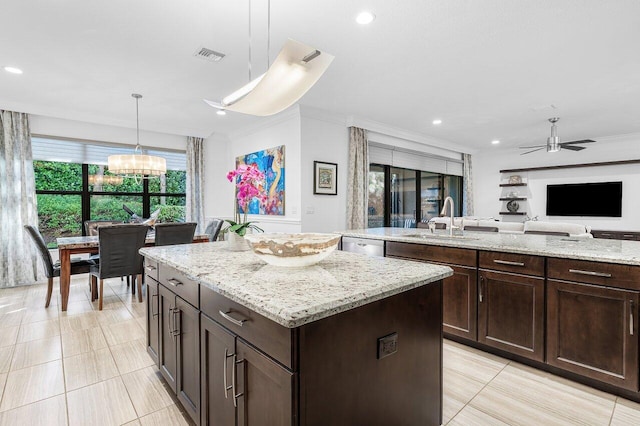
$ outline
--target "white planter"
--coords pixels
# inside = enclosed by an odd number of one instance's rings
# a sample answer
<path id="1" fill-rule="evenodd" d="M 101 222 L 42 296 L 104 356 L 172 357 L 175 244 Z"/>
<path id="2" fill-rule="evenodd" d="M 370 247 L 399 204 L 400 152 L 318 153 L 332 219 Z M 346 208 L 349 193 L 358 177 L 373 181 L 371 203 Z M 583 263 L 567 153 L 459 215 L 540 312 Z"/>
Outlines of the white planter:
<path id="1" fill-rule="evenodd" d="M 227 248 L 231 251 L 245 251 L 250 250 L 250 246 L 243 236 L 239 236 L 236 232 L 227 232 Z"/>

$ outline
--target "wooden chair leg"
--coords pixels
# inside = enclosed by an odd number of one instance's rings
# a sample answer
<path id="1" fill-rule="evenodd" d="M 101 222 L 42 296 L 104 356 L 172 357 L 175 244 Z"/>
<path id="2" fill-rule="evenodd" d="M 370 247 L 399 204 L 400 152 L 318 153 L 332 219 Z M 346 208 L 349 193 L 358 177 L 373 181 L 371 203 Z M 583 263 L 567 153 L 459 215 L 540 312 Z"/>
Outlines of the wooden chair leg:
<path id="1" fill-rule="evenodd" d="M 97 284 L 97 277 L 93 275 L 90 276 L 91 294 L 91 302 L 95 301 L 98 297 Z"/>
<path id="2" fill-rule="evenodd" d="M 132 284 L 133 284 L 131 288 L 132 290 L 132 295 L 135 295 L 136 293 L 135 283 L 133 282 L 135 278 L 134 274 L 129 277 L 128 275 L 127 279 L 129 283 L 129 278 L 131 278 Z"/>
<path id="3" fill-rule="evenodd" d="M 101 279 L 100 278 L 99 296 L 99 310 L 101 311 L 103 308 L 103 286 L 104 288 L 103 281 L 105 280 Z"/>
<path id="4" fill-rule="evenodd" d="M 136 278 L 136 281 L 138 289 L 138 302 L 143 302 L 142 295 L 142 275 L 140 274 L 138 274 Z"/>
<path id="5" fill-rule="evenodd" d="M 130 276 L 127 276 L 126 279 L 127 287 L 131 286 L 130 285 Z"/>
<path id="6" fill-rule="evenodd" d="M 53 278 L 48 278 L 48 284 L 47 291 L 45 308 L 49 308 L 52 293 L 53 285 Z"/>

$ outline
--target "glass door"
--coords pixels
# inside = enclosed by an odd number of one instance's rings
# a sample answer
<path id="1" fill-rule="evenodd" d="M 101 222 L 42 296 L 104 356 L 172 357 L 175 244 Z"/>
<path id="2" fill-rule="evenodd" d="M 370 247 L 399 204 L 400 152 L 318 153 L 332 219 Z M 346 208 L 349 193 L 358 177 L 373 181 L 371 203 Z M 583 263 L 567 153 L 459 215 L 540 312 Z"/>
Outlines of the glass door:
<path id="1" fill-rule="evenodd" d="M 442 179 L 442 175 L 428 172 L 421 172 L 421 198 L 420 202 L 421 210 L 421 221 L 426 222 L 432 218 L 438 216 L 441 210 L 443 201 Z"/>
<path id="2" fill-rule="evenodd" d="M 390 211 L 391 221 L 391 227 L 405 227 L 407 228 L 416 227 L 416 181 L 418 171 L 391 167 L 390 172 L 390 185 L 391 207 Z"/>
<path id="3" fill-rule="evenodd" d="M 370 168 L 368 178 L 368 219 L 367 227 L 370 228 L 381 227 L 385 226 L 384 222 L 385 216 L 385 167 L 381 165 L 370 165 Z"/>

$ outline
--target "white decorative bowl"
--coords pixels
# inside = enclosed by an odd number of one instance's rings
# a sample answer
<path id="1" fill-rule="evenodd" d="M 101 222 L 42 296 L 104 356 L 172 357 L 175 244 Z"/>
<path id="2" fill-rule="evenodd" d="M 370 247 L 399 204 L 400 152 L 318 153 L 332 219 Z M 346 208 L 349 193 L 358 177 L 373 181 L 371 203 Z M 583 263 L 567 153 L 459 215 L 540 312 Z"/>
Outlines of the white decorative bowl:
<path id="1" fill-rule="evenodd" d="M 341 237 L 341 234 L 307 233 L 292 234 L 278 233 L 271 234 L 259 234 L 245 235 L 245 238 L 249 243 L 255 255 L 269 264 L 276 266 L 289 267 L 303 267 L 313 265 L 321 261 L 334 251 Z"/>

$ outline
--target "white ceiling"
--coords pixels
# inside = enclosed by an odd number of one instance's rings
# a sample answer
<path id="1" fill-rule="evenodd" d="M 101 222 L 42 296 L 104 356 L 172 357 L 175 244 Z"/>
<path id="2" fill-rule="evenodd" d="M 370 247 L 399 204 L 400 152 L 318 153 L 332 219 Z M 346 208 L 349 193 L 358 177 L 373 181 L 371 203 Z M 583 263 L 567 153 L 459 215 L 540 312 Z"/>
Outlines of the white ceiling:
<path id="1" fill-rule="evenodd" d="M 560 115 L 559 134 L 563 141 L 640 132 L 640 1 L 634 0 L 428 0 L 271 0 L 271 59 L 275 57 L 288 36 L 335 55 L 336 59 L 321 80 L 301 99 L 302 104 L 441 138 L 475 149 L 489 148 L 491 139 L 500 138 L 502 148 L 545 141 L 549 131 L 548 117 Z M 248 81 L 248 0 L 114 0 L 108 1 L 54 0 L 6 0 L 0 10 L 0 67 L 11 65 L 23 69 L 23 76 L 0 71 L 0 108 L 97 123 L 135 127 L 135 103 L 129 94 L 141 92 L 140 117 L 142 129 L 196 136 L 233 132 L 259 119 L 235 113 L 220 118 L 201 98 L 219 100 Z M 266 1 L 253 1 L 253 77 L 266 70 Z M 191 56 L 201 45 L 228 54 L 219 64 Z M 369 27 L 355 24 L 355 14 L 364 9 L 373 11 L 378 17 Z M 439 117 L 444 123 L 436 128 L 430 122 Z"/>

